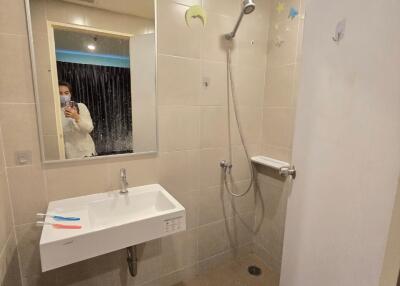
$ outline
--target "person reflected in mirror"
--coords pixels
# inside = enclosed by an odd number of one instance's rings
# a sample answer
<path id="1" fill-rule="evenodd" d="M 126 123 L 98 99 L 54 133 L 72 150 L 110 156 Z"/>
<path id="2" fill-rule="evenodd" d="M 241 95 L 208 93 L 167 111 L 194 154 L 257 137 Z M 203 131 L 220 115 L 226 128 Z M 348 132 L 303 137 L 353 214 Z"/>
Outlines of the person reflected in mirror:
<path id="1" fill-rule="evenodd" d="M 85 104 L 72 101 L 72 86 L 68 82 L 60 81 L 59 84 L 59 91 L 62 113 L 63 114 L 62 119 L 63 134 L 64 138 L 65 154 L 67 159 L 75 159 L 96 156 L 95 144 L 90 134 L 93 130 L 93 124 L 90 113 Z"/>

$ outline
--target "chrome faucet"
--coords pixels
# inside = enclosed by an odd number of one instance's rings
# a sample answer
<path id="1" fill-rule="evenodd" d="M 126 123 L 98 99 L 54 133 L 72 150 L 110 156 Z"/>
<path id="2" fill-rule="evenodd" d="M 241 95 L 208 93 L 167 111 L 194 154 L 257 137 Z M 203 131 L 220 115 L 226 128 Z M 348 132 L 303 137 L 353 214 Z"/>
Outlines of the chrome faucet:
<path id="1" fill-rule="evenodd" d="M 128 183 L 126 177 L 126 170 L 125 168 L 121 168 L 120 171 L 120 187 L 121 185 L 120 193 L 123 194 L 127 193 L 128 192 L 127 187 L 128 189 Z"/>

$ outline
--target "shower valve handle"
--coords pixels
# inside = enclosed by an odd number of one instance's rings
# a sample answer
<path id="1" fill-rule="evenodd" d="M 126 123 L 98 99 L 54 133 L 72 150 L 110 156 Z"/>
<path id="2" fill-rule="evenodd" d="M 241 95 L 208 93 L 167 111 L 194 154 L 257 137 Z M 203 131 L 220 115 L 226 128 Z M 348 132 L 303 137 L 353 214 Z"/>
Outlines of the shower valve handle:
<path id="1" fill-rule="evenodd" d="M 232 168 L 233 165 L 229 162 L 225 160 L 221 160 L 223 161 L 220 161 L 220 166 L 225 172 L 226 173 L 230 174 L 230 172 Z"/>

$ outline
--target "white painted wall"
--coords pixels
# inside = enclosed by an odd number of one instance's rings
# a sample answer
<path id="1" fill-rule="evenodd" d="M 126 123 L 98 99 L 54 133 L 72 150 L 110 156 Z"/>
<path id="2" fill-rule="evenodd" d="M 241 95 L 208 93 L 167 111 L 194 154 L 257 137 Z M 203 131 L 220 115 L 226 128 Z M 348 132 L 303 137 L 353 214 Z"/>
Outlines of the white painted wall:
<path id="1" fill-rule="evenodd" d="M 400 169 L 400 19 L 398 15 L 400 8 L 400 0 L 365 1 L 357 0 L 309 0 L 306 6 L 306 17 L 304 33 L 302 78 L 297 110 L 293 155 L 293 161 L 299 171 L 288 204 L 281 281 L 281 286 L 374 286 L 379 284 Z M 347 17 L 347 32 L 341 44 L 333 43 L 332 36 L 337 22 Z"/>

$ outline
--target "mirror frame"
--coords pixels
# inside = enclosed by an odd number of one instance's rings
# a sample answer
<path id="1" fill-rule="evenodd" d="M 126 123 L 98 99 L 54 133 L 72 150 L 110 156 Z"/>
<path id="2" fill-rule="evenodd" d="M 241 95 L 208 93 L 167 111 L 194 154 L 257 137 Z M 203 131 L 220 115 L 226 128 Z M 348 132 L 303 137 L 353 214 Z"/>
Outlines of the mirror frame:
<path id="1" fill-rule="evenodd" d="M 108 155 L 76 159 L 45 160 L 43 129 L 41 121 L 39 117 L 40 111 L 40 105 L 38 81 L 38 76 L 35 56 L 35 52 L 32 21 L 30 7 L 30 0 L 24 0 L 27 25 L 29 48 L 29 52 L 31 63 L 32 79 L 34 91 L 36 118 L 40 150 L 41 163 L 45 165 L 58 164 L 64 164 L 82 162 L 82 163 L 100 160 L 103 160 L 119 158 L 136 157 L 146 155 L 155 155 L 159 153 L 158 114 L 158 84 L 157 86 L 158 78 L 158 43 L 157 39 L 158 33 L 157 16 L 157 0 L 152 0 L 154 5 L 154 20 L 155 42 L 155 83 L 155 106 L 156 110 L 155 115 L 156 140 L 155 145 L 155 150 L 153 151 L 131 153 Z M 90 27 L 88 27 L 66 23 L 62 23 L 51 21 L 47 21 L 48 25 L 57 26 L 67 26 L 79 29 L 83 29 L 95 31 L 106 31 Z M 126 35 L 126 33 L 122 33 L 111 31 L 108 32 Z"/>

